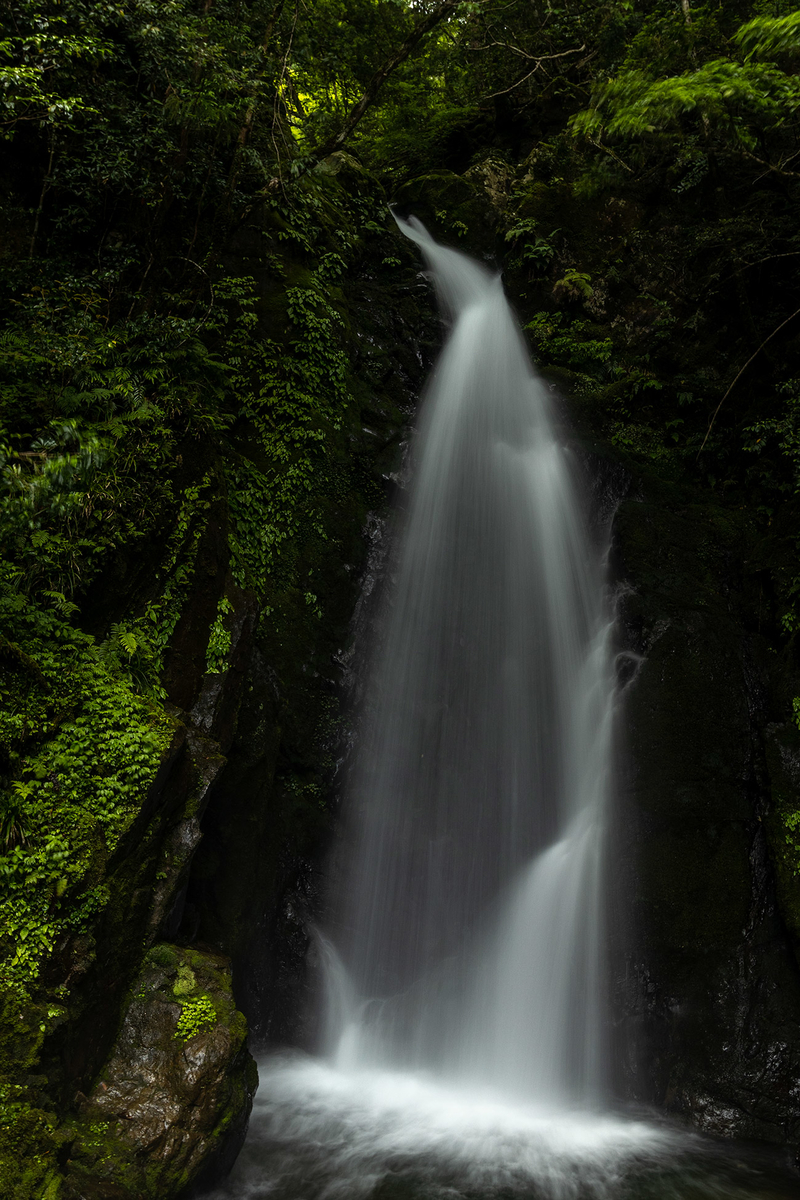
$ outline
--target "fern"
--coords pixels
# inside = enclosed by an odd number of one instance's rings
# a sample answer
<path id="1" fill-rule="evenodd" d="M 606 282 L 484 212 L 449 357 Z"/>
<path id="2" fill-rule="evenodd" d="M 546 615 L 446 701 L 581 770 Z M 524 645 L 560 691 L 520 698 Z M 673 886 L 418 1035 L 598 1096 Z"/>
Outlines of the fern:
<path id="1" fill-rule="evenodd" d="M 43 594 L 53 601 L 55 607 L 59 614 L 67 618 L 79 610 L 79 606 L 75 603 L 67 599 L 62 592 L 53 590 L 45 590 Z"/>

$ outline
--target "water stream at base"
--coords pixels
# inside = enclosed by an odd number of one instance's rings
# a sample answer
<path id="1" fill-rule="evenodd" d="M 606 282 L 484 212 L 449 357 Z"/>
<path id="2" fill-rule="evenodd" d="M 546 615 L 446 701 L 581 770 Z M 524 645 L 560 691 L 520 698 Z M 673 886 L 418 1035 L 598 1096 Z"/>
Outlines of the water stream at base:
<path id="1" fill-rule="evenodd" d="M 700 1139 L 655 1123 L 611 1114 L 607 1092 L 608 1053 L 604 969 L 603 859 L 606 809 L 612 786 L 612 620 L 602 582 L 604 549 L 590 538 L 571 455 L 558 436 L 547 390 L 534 371 L 498 278 L 462 254 L 436 244 L 415 219 L 397 224 L 422 250 L 452 328 L 423 405 L 410 502 L 394 586 L 345 815 L 330 919 L 320 941 L 327 979 L 324 1059 L 274 1057 L 265 1061 L 247 1143 L 229 1183 L 218 1196 L 282 1200 L 585 1200 L 790 1197 L 757 1166 L 739 1163 L 733 1174 Z"/>
<path id="2" fill-rule="evenodd" d="M 440 1080 L 409 1071 L 341 1070 L 321 1059 L 274 1056 L 259 1063 L 260 1084 L 244 1149 L 228 1182 L 206 1200 L 797 1200 L 798 1180 L 772 1158 L 734 1143 L 719 1144 L 655 1119 L 609 1113 L 565 1112 L 509 1100 L 495 1091 L 448 1086 Z"/>

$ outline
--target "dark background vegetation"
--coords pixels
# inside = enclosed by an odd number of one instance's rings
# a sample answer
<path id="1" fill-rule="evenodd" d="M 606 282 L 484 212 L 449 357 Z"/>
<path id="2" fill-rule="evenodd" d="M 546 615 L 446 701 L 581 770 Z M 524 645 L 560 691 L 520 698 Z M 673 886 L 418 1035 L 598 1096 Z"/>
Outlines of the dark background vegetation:
<path id="1" fill-rule="evenodd" d="M 246 963 L 249 891 L 234 878 L 248 844 L 266 848 L 264 891 L 276 895 L 290 873 L 279 847 L 312 844 L 330 825 L 329 780 L 342 739 L 334 652 L 343 645 L 365 551 L 360 529 L 386 503 L 416 394 L 438 337 L 413 255 L 391 225 L 389 202 L 418 213 L 442 239 L 498 263 L 542 367 L 561 385 L 580 433 L 635 473 L 719 508 L 743 545 L 747 620 L 794 676 L 800 623 L 800 222 L 800 12 L 780 0 L 694 4 L 686 0 L 268 0 L 3 1 L 0 43 L 0 879 L 6 1168 L 20 1199 L 57 1185 L 64 1113 L 78 1084 L 87 1088 L 114 1035 L 121 999 L 155 933 L 219 947 Z M 189 888 L 187 861 L 162 857 L 175 822 L 203 816 L 200 780 L 221 753 L 245 803 L 251 780 L 275 776 L 281 800 L 233 819 L 211 807 Z M 154 816 L 145 803 L 188 722 L 210 742 L 193 756 L 193 783 Z M 800 853 L 800 808 L 787 800 L 779 835 L 793 872 Z M 166 879 L 182 910 L 154 918 L 149 902 Z M 238 985 L 257 1009 L 262 982 L 243 964 Z M 107 1017 L 98 1019 L 97 988 L 108 988 Z M 788 720 L 800 709 L 790 690 L 781 698 Z M 283 1016 L 262 1033 L 293 1036 Z"/>

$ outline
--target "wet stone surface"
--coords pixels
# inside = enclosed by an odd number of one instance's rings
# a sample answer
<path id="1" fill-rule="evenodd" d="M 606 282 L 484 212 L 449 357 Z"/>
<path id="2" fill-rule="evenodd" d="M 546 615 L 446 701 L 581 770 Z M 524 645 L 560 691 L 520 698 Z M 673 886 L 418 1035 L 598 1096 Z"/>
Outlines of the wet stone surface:
<path id="1" fill-rule="evenodd" d="M 134 985 L 115 1047 L 89 1097 L 76 1096 L 79 1114 L 70 1154 L 67 1194 L 77 1197 L 155 1197 L 177 1194 L 185 1183 L 198 1177 L 210 1179 L 230 1166 L 242 1144 L 257 1079 L 255 1064 L 246 1047 L 246 1023 L 231 997 L 229 963 L 223 956 L 161 944 L 149 952 L 142 973 Z"/>

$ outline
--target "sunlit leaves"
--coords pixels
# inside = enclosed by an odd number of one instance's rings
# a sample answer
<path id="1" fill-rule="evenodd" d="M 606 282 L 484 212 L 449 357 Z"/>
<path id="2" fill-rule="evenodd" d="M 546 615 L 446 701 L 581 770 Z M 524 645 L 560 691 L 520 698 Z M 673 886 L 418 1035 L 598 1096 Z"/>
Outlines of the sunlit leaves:
<path id="1" fill-rule="evenodd" d="M 778 65 L 778 59 L 800 48 L 800 11 L 786 16 L 752 20 L 735 31 L 731 44 L 744 52 L 744 62 L 734 56 L 700 59 L 695 23 L 686 22 L 684 59 L 689 69 L 674 71 L 658 61 L 629 67 L 594 86 L 590 107 L 574 116 L 571 123 L 573 133 L 593 141 L 603 137 L 626 140 L 671 139 L 676 146 L 693 128 L 702 130 L 706 154 L 718 147 L 754 157 L 768 169 L 783 172 L 783 162 L 771 159 L 765 136 L 786 129 L 800 109 L 800 77 Z M 701 13 L 700 26 L 707 18 Z"/>
<path id="2" fill-rule="evenodd" d="M 735 34 L 735 41 L 748 57 L 773 58 L 782 55 L 795 55 L 800 53 L 800 10 L 781 17 L 759 17 L 743 25 Z"/>
<path id="3" fill-rule="evenodd" d="M 603 130 L 610 135 L 627 138 L 669 129 L 686 116 L 700 114 L 742 136 L 745 132 L 741 122 L 747 119 L 774 126 L 800 106 L 800 79 L 787 75 L 770 65 L 752 64 L 743 65 L 732 61 L 716 60 L 686 74 L 654 80 L 642 71 L 628 71 L 599 86 L 594 94 L 592 107 L 573 118 L 572 129 L 579 134 L 595 134 Z"/>

